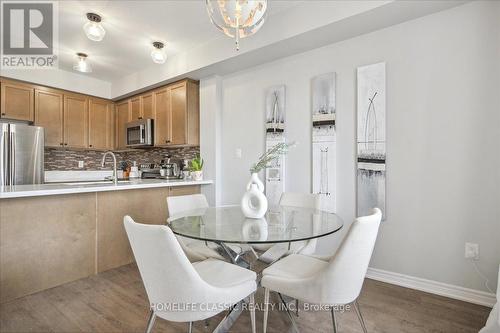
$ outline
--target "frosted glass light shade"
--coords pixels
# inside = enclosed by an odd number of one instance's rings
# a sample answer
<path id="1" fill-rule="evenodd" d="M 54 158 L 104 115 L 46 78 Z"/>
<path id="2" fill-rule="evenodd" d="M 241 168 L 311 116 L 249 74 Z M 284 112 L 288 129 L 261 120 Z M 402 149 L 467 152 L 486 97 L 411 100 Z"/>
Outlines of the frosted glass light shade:
<path id="1" fill-rule="evenodd" d="M 86 16 L 88 20 L 83 27 L 83 29 L 86 35 L 90 40 L 97 41 L 102 41 L 104 37 L 106 32 L 101 23 L 102 19 L 100 15 L 93 13 L 87 13 Z"/>
<path id="2" fill-rule="evenodd" d="M 167 57 L 163 49 L 164 45 L 163 43 L 159 42 L 154 42 L 153 45 L 153 50 L 151 51 L 151 55 L 153 62 L 158 63 L 156 64 L 161 64 L 165 63 Z"/>
<path id="3" fill-rule="evenodd" d="M 77 56 L 78 56 L 78 60 L 77 61 L 73 67 L 74 70 L 85 73 L 89 73 L 92 72 L 92 69 L 90 64 L 87 59 L 87 55 L 82 53 L 78 53 Z"/>

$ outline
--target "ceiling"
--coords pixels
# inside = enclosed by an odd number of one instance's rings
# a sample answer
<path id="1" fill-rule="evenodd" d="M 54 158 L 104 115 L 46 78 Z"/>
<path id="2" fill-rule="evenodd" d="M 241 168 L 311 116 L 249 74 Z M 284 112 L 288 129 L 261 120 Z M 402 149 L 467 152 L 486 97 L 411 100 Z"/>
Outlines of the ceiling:
<path id="1" fill-rule="evenodd" d="M 153 64 L 150 55 L 152 41 L 161 41 L 165 43 L 165 48 L 168 58 L 214 40 L 214 39 L 227 38 L 212 25 L 206 11 L 205 2 L 200 0 L 182 1 L 63 1 L 59 2 L 59 68 L 70 72 L 76 59 L 75 53 L 80 52 L 87 53 L 94 72 L 85 75 L 107 81 L 115 81 L 132 73 L 137 72 Z M 87 20 L 85 16 L 86 12 L 94 12 L 100 14 L 103 18 L 103 25 L 106 31 L 105 39 L 99 43 L 87 39 L 82 28 Z M 304 1 L 268 1 L 268 15 L 270 16 L 298 5 Z"/>

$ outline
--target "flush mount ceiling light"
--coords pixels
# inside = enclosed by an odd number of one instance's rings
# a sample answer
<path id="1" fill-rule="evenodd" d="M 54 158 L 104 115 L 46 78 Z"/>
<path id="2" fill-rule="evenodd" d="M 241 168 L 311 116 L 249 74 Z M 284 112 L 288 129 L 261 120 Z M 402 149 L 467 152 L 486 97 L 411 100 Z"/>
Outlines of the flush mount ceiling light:
<path id="1" fill-rule="evenodd" d="M 164 47 L 164 43 L 160 42 L 153 42 L 153 51 L 152 49 L 151 54 L 152 60 L 156 63 L 161 64 L 165 63 L 166 59 L 166 55 L 163 49 Z"/>
<path id="2" fill-rule="evenodd" d="M 74 70 L 85 73 L 89 73 L 92 72 L 92 69 L 90 65 L 87 60 L 88 55 L 84 53 L 78 53 L 76 54 L 78 58 L 78 59 L 76 63 L 73 67 Z"/>
<path id="3" fill-rule="evenodd" d="M 266 15 L 267 5 L 267 0 L 206 0 L 206 5 L 208 13 L 212 23 L 221 31 L 228 36 L 235 39 L 236 46 L 236 50 L 239 50 L 239 39 L 252 35 L 260 29 L 264 23 Z"/>
<path id="4" fill-rule="evenodd" d="M 102 41 L 105 35 L 105 31 L 103 27 L 102 26 L 101 21 L 102 19 L 100 15 L 93 13 L 87 13 L 86 16 L 88 20 L 85 24 L 83 28 L 84 31 L 86 35 L 90 40 L 97 41 Z"/>

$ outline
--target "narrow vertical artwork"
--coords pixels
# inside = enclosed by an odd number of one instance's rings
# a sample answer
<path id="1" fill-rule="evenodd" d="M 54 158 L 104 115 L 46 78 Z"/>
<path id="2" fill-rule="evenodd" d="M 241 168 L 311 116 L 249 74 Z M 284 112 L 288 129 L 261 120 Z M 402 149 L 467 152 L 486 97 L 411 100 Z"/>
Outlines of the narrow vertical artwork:
<path id="1" fill-rule="evenodd" d="M 335 94 L 336 78 L 336 73 L 327 73 L 313 78 L 312 81 L 312 185 L 312 192 L 320 195 L 321 201 L 321 208 L 334 213 L 336 209 L 336 129 L 335 125 L 336 115 L 336 98 Z"/>
<path id="2" fill-rule="evenodd" d="M 385 219 L 386 211 L 386 116 L 386 93 L 385 70 L 385 62 L 357 68 L 357 187 L 357 215 L 361 216 L 369 214 L 372 208 L 377 207 L 381 209 Z"/>
<path id="3" fill-rule="evenodd" d="M 266 92 L 265 102 L 266 112 L 266 150 L 270 149 L 277 144 L 285 141 L 285 85 L 270 87 Z M 265 191 L 268 201 L 269 207 L 278 207 L 281 195 L 285 189 L 285 157 L 281 156 L 275 160 L 266 168 L 265 177 Z"/>

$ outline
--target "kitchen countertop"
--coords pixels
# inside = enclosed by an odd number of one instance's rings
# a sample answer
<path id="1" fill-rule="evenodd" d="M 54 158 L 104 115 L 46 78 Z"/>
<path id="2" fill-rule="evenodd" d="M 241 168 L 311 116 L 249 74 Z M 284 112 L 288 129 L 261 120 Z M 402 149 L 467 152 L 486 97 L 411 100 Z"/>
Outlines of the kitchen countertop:
<path id="1" fill-rule="evenodd" d="M 202 185 L 213 184 L 212 180 L 193 181 L 191 180 L 169 180 L 147 179 L 136 179 L 138 180 L 123 181 L 115 185 L 111 182 L 107 183 L 101 183 L 89 181 L 80 183 L 68 181 L 63 183 L 52 183 L 29 185 L 21 185 L 0 187 L 0 199 L 55 195 L 66 194 L 98 192 L 109 191 L 128 190 L 149 188 L 168 187 L 196 185 Z"/>

